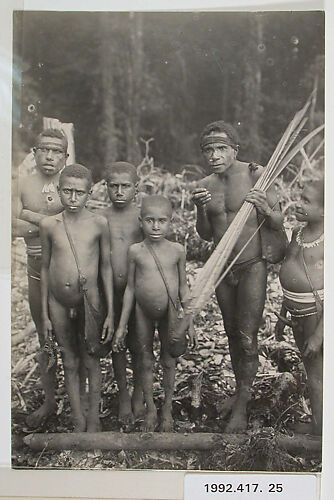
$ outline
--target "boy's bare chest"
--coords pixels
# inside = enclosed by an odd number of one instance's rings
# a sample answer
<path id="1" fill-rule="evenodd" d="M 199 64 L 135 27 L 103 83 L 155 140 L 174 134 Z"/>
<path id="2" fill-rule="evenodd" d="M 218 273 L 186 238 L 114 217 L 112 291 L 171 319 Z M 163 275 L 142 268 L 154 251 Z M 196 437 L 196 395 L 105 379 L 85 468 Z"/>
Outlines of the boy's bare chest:
<path id="1" fill-rule="evenodd" d="M 29 185 L 22 193 L 22 201 L 23 207 L 27 209 L 37 213 L 50 214 L 56 213 L 60 211 L 62 207 L 61 202 L 55 187 L 53 191 L 51 187 L 47 188 L 45 187 Z"/>
<path id="2" fill-rule="evenodd" d="M 99 239 L 99 232 L 95 225 L 91 221 L 87 222 L 83 221 L 82 223 L 75 225 L 68 225 L 68 229 L 76 251 L 78 254 L 82 253 L 84 254 L 96 249 Z M 72 253 L 71 247 L 63 223 L 59 220 L 52 233 L 52 244 L 54 250 L 62 251 L 68 253 Z"/>
<path id="3" fill-rule="evenodd" d="M 177 267 L 178 258 L 175 252 L 167 249 L 163 252 L 155 252 L 157 257 L 164 272 L 165 273 L 170 273 L 176 271 Z M 141 270 L 148 273 L 153 272 L 159 272 L 158 267 L 151 253 L 146 249 L 144 249 L 138 257 L 137 263 Z"/>
<path id="4" fill-rule="evenodd" d="M 134 220 L 132 219 L 128 219 L 123 221 L 118 221 L 114 220 L 110 222 L 110 227 L 111 243 L 115 244 L 123 242 L 125 243 L 132 244 L 138 242 L 142 240 L 142 236 L 141 231 L 139 225 L 138 219 Z"/>
<path id="5" fill-rule="evenodd" d="M 323 244 L 321 244 L 312 248 L 304 248 L 298 245 L 295 240 L 292 245 L 290 245 L 287 257 L 288 259 L 297 262 L 295 263 L 303 267 L 305 266 L 303 262 L 305 259 L 306 266 L 316 268 L 322 271 L 323 265 L 324 253 Z"/>

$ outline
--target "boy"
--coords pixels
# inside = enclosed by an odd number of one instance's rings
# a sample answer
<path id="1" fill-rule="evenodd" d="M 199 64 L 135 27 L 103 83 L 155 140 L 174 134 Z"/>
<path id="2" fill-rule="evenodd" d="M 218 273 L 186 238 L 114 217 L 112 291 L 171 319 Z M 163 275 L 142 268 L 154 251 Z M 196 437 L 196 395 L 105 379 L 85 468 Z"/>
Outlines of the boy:
<path id="1" fill-rule="evenodd" d="M 113 326 L 112 303 L 112 273 L 110 259 L 110 246 L 108 224 L 104 217 L 93 214 L 85 208 L 90 192 L 92 181 L 90 170 L 81 165 L 75 164 L 65 168 L 60 175 L 58 191 L 64 210 L 61 214 L 45 218 L 40 224 L 42 251 L 41 285 L 43 330 L 45 340 L 51 337 L 54 332 L 63 357 L 65 382 L 71 406 L 74 432 L 96 432 L 100 430 L 99 409 L 101 377 L 98 352 L 101 339 L 112 335 Z M 86 420 L 80 397 L 83 389 L 79 379 L 79 369 L 83 364 L 87 369 L 89 385 L 89 408 Z M 107 313 L 104 323 L 101 312 L 101 299 L 97 285 L 99 266 L 101 270 L 107 308 Z M 103 323 L 102 334 L 99 328 Z"/>
<path id="2" fill-rule="evenodd" d="M 40 372 L 41 382 L 45 395 L 45 400 L 42 406 L 28 416 L 26 420 L 29 427 L 36 428 L 43 424 L 56 410 L 57 406 L 55 398 L 56 378 L 56 364 L 48 368 L 48 356 L 44 349 L 44 338 L 42 332 L 40 277 L 41 265 L 41 245 L 39 229 L 39 224 L 44 217 L 60 213 L 63 209 L 57 192 L 57 188 L 60 172 L 64 168 L 67 157 L 67 138 L 60 130 L 48 129 L 38 135 L 33 152 L 36 164 L 36 172 L 19 180 L 19 191 L 13 211 L 14 218 L 13 223 L 13 237 L 24 237 L 27 250 L 28 294 L 30 311 L 37 330 L 40 345 L 42 349 L 38 357 Z"/>
<path id="3" fill-rule="evenodd" d="M 163 369 L 163 384 L 165 392 L 165 399 L 161 412 L 160 431 L 171 431 L 173 427 L 172 408 L 175 374 L 175 360 L 168 351 L 168 335 L 177 314 L 177 304 L 179 298 L 183 306 L 186 302 L 189 294 L 185 271 L 185 256 L 184 249 L 180 244 L 168 241 L 166 237 L 169 232 L 172 215 L 172 209 L 170 201 L 161 195 L 143 197 L 140 220 L 145 237 L 144 241 L 131 245 L 128 254 L 128 279 L 123 301 L 123 306 L 120 320 L 114 341 L 114 347 L 116 351 L 123 348 L 126 334 L 126 327 L 132 308 L 135 302 L 136 330 L 136 343 L 135 348 L 140 355 L 141 377 L 147 411 L 143 427 L 143 431 L 154 431 L 157 421 L 157 412 L 153 399 L 153 339 L 155 327 L 157 325 L 161 344 L 161 362 Z M 190 343 L 194 346 L 195 338 L 192 324 L 189 328 Z"/>
<path id="4" fill-rule="evenodd" d="M 200 181 L 199 186 L 192 192 L 192 198 L 197 207 L 197 221 L 196 226 L 199 236 L 207 241 L 213 239 L 215 246 L 220 241 L 245 200 L 253 204 L 256 208 L 249 217 L 231 254 L 230 261 L 234 258 L 257 229 L 259 224 L 258 215 L 265 218 L 265 227 L 273 231 L 281 231 L 283 220 L 282 214 L 272 208 L 276 203 L 276 196 L 272 191 L 264 192 L 253 187 L 263 171 L 262 166 L 242 162 L 237 159 L 239 148 L 239 138 L 235 129 L 229 124 L 218 120 L 206 126 L 201 134 L 201 147 L 203 155 L 212 173 Z M 262 317 L 266 293 L 267 273 L 266 257 L 259 232 L 257 232 L 233 266 L 230 272 L 216 289 L 217 300 L 221 311 L 228 340 L 232 366 L 236 381 L 236 394 L 224 402 L 220 409 L 221 418 L 232 413 L 225 429 L 225 433 L 242 432 L 247 428 L 247 404 L 251 397 L 251 387 L 257 372 L 258 362 L 257 336 Z"/>
<path id="5" fill-rule="evenodd" d="M 127 280 L 127 255 L 130 245 L 142 241 L 143 237 L 139 222 L 139 211 L 134 201 L 139 180 L 136 169 L 133 165 L 125 162 L 115 162 L 108 167 L 106 177 L 108 194 L 112 204 L 103 213 L 109 222 L 111 245 L 111 262 L 113 273 L 115 325 L 118 324 L 122 308 L 122 302 Z M 142 388 L 139 378 L 138 361 L 133 349 L 134 329 L 134 316 L 132 313 L 129 319 L 127 343 L 131 351 L 133 364 L 134 384 L 134 390 L 131 400 L 127 389 L 126 372 L 126 357 L 125 352 L 112 352 L 112 358 L 114 371 L 119 390 L 119 412 L 118 416 L 120 423 L 127 425 L 134 422 L 134 418 L 139 418 L 144 415 L 145 411 Z M 110 339 L 106 338 L 106 342 Z"/>
<path id="6" fill-rule="evenodd" d="M 282 264 L 279 277 L 283 290 L 283 305 L 281 313 L 290 312 L 293 333 L 297 345 L 300 351 L 307 375 L 312 414 L 312 424 L 300 424 L 295 427 L 297 431 L 322 435 L 322 372 L 323 356 L 322 352 L 323 338 L 323 300 L 324 296 L 323 285 L 323 266 L 324 250 L 323 246 L 324 214 L 324 184 L 322 179 L 307 182 L 302 192 L 300 201 L 296 208 L 296 217 L 298 221 L 306 224 L 294 230 L 291 242 L 287 250 L 286 258 Z M 277 323 L 281 334 L 284 328 L 283 318 Z"/>

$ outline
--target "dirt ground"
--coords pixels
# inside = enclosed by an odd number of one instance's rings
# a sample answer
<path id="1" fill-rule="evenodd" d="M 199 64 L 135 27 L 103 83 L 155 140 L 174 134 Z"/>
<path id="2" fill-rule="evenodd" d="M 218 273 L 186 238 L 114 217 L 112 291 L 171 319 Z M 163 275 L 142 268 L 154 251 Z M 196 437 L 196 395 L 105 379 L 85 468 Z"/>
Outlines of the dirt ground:
<path id="1" fill-rule="evenodd" d="M 12 347 L 12 429 L 13 443 L 12 466 L 16 468 L 139 469 L 235 470 L 321 471 L 320 457 L 293 456 L 283 450 L 279 451 L 275 443 L 277 433 L 293 434 L 287 429 L 290 422 L 310 420 L 310 411 L 303 367 L 289 330 L 284 341 L 276 342 L 274 335 L 275 316 L 273 310 L 279 311 L 281 298 L 280 286 L 277 277 L 277 271 L 273 266 L 269 274 L 267 300 L 259 335 L 260 365 L 253 388 L 253 397 L 249 405 L 249 422 L 248 439 L 243 446 L 227 445 L 224 449 L 207 452 L 191 451 L 160 451 L 136 452 L 124 450 L 120 452 L 95 451 L 48 451 L 34 452 L 22 443 L 21 438 L 31 432 L 25 424 L 25 417 L 42 403 L 42 395 L 36 359 L 38 348 L 37 333 L 32 331 L 22 340 Z M 198 333 L 199 345 L 197 352 L 188 352 L 178 360 L 173 410 L 175 421 L 175 433 L 204 432 L 223 432 L 225 422 L 219 418 L 217 407 L 221 401 L 233 393 L 235 385 L 226 336 L 217 303 L 214 298 L 196 319 L 195 325 Z M 25 329 L 31 320 L 27 299 L 27 283 L 23 240 L 16 240 L 13 245 L 12 316 L 12 342 Z M 100 412 L 103 431 L 138 432 L 139 428 L 129 429 L 120 429 L 117 419 L 117 388 L 114 380 L 111 360 L 110 356 L 101 361 L 103 384 Z M 69 403 L 65 393 L 62 364 L 59 357 L 58 366 L 57 414 L 37 432 L 70 432 Z M 162 402 L 161 370 L 158 363 L 159 344 L 156 338 L 155 351 L 157 360 L 154 375 L 154 398 L 159 409 Z M 190 261 L 187 265 L 190 282 L 194 277 L 199 264 Z M 194 409 L 196 383 L 198 388 L 201 381 L 200 408 Z M 127 370 L 130 388 L 132 384 L 132 370 L 129 362 Z M 257 445 L 259 433 L 263 436 L 261 448 Z"/>

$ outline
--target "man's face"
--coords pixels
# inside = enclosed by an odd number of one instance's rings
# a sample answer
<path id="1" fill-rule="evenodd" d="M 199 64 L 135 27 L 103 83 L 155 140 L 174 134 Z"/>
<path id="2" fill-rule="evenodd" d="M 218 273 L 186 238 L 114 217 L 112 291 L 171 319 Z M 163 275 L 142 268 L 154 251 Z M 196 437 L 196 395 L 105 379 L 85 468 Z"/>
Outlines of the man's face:
<path id="1" fill-rule="evenodd" d="M 204 146 L 202 150 L 204 157 L 212 172 L 219 174 L 223 173 L 232 165 L 235 160 L 237 155 L 237 151 L 230 145 L 218 142 L 216 143 L 208 144 Z M 218 135 L 224 139 L 229 140 L 225 133 L 216 133 L 212 135 Z"/>
<path id="2" fill-rule="evenodd" d="M 165 207 L 151 206 L 153 207 L 146 207 L 140 218 L 142 228 L 145 235 L 148 238 L 152 241 L 157 241 L 162 239 L 166 237 L 169 233 L 171 220 L 171 216 Z"/>
<path id="3" fill-rule="evenodd" d="M 65 149 L 63 140 L 59 138 L 55 137 L 47 137 L 41 136 L 38 144 L 34 149 L 34 155 L 37 169 L 45 175 L 51 177 L 57 174 L 65 165 L 67 154 Z"/>
<path id="4" fill-rule="evenodd" d="M 300 201 L 296 203 L 296 217 L 298 221 L 303 222 L 318 222 L 323 220 L 324 215 L 324 211 L 323 200 L 321 195 L 316 187 L 309 186 L 305 186 L 302 192 L 301 196 Z"/>
<path id="5" fill-rule="evenodd" d="M 90 193 L 90 186 L 88 181 L 89 180 L 75 177 L 66 177 L 62 179 L 61 184 L 58 189 L 59 194 L 61 202 L 65 210 L 69 212 L 74 213 L 78 212 L 84 208 L 88 200 Z"/>
<path id="6" fill-rule="evenodd" d="M 136 185 L 130 173 L 125 172 L 123 173 L 114 173 L 110 175 L 107 184 L 108 194 L 111 201 L 117 208 L 123 208 L 129 204 L 134 199 L 136 191 Z"/>

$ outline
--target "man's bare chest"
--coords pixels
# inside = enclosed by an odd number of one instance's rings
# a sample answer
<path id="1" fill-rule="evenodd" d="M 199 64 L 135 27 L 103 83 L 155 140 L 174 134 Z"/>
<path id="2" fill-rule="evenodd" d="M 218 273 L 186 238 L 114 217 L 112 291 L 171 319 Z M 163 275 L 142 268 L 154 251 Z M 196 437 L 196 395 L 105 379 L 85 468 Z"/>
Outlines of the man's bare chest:
<path id="1" fill-rule="evenodd" d="M 209 215 L 213 216 L 213 217 L 221 215 L 228 215 L 232 213 L 235 213 L 239 210 L 243 203 L 247 194 L 252 186 L 247 186 L 242 185 L 231 187 L 227 186 L 220 189 L 212 189 L 210 190 L 212 197 L 211 201 L 207 207 Z"/>

